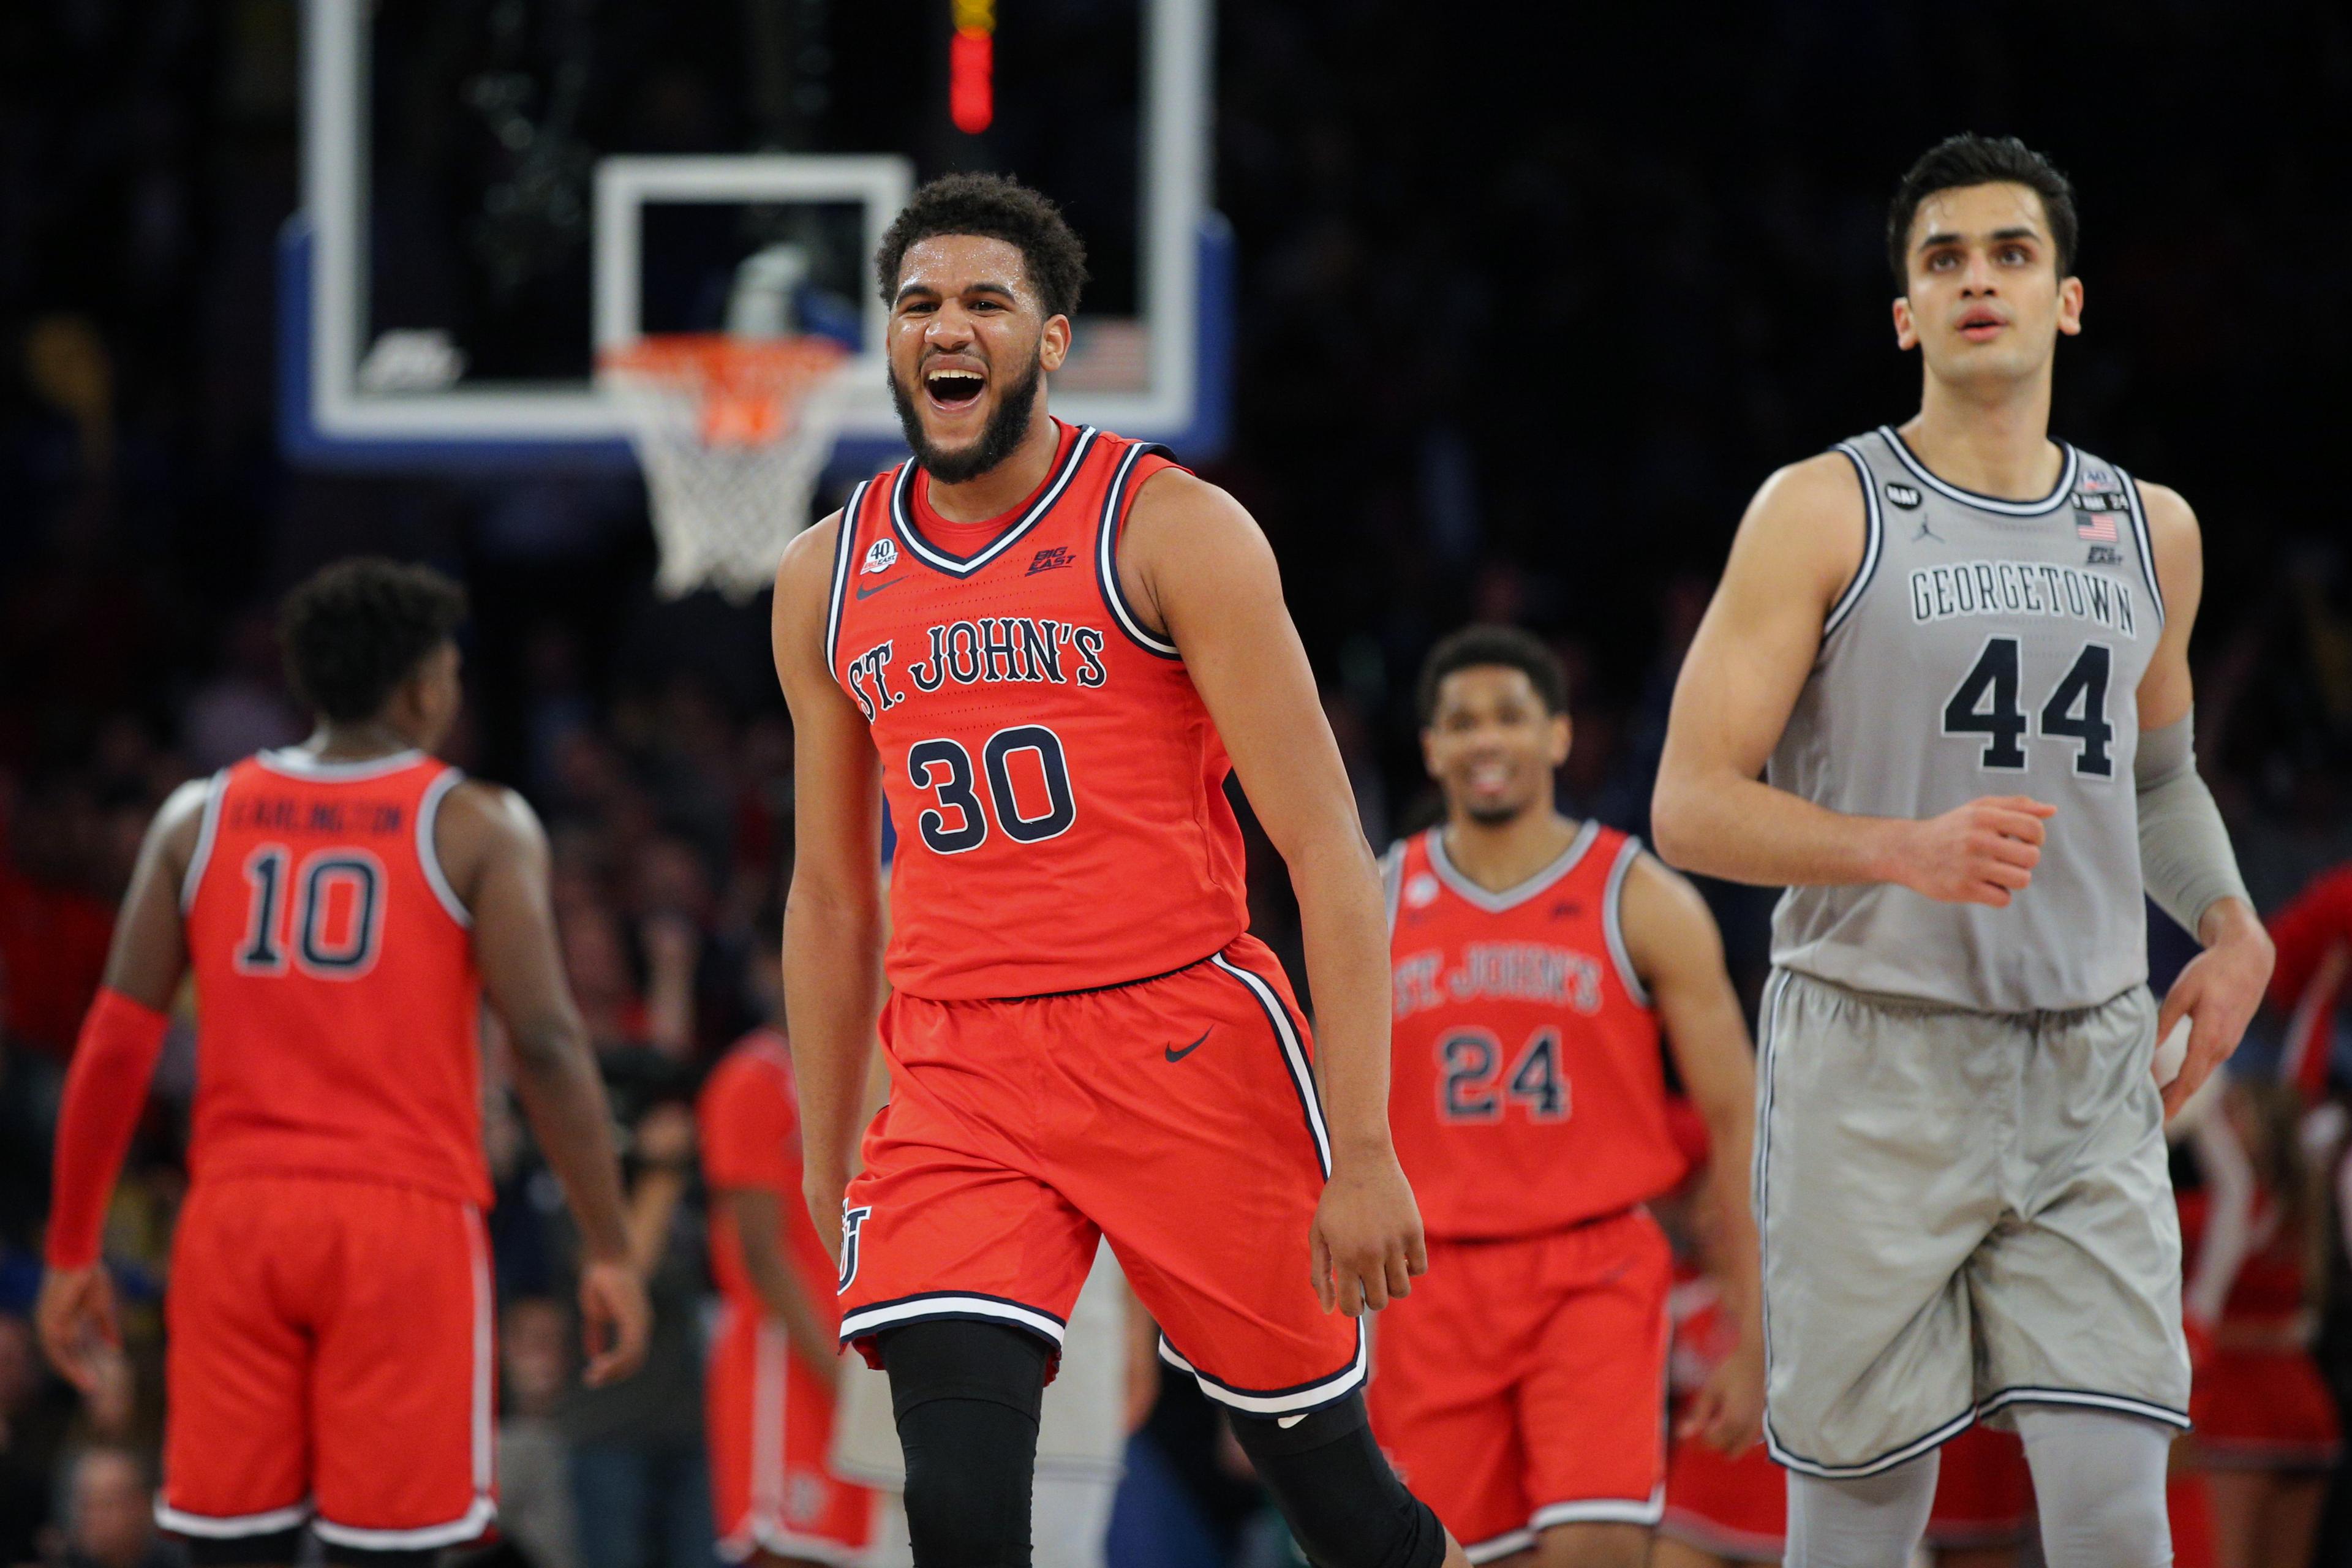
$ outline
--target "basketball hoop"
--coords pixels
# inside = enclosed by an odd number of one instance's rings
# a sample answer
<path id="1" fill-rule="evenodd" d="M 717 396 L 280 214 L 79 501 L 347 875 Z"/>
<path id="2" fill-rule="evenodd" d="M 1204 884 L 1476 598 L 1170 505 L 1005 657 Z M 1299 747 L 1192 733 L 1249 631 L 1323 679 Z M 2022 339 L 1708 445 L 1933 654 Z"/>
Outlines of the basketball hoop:
<path id="1" fill-rule="evenodd" d="M 661 560 L 656 586 L 671 598 L 709 585 L 740 604 L 772 584 L 784 545 L 809 522 L 810 500 L 835 443 L 845 402 L 847 349 L 822 336 L 746 338 L 714 333 L 646 336 L 602 358 L 601 380 L 624 416 L 644 473 Z"/>

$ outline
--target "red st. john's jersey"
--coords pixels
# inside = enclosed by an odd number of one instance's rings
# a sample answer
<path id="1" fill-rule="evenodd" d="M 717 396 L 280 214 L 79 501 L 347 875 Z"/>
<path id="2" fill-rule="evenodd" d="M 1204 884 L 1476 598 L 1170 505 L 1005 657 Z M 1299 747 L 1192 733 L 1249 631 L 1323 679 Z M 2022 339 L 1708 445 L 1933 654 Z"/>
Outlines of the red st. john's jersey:
<path id="1" fill-rule="evenodd" d="M 215 775 L 182 896 L 198 1014 L 197 1074 L 190 1160 L 194 1178 L 257 1172 L 325 1173 L 409 1186 L 485 1205 L 491 1196 L 480 1133 L 479 982 L 467 913 L 442 874 L 433 847 L 436 811 L 463 774 L 417 751 L 352 763 L 320 763 L 305 752 L 264 752 Z"/>
<path id="2" fill-rule="evenodd" d="M 1180 969 L 1220 951 L 1247 929 L 1242 837 L 1223 788 L 1231 763 L 1175 647 L 1143 626 L 1118 591 L 1116 542 L 1139 485 L 1171 462 L 1155 448 L 1096 429 L 1058 424 L 1060 447 L 1046 482 L 1013 513 L 977 524 L 949 523 L 929 506 L 929 475 L 910 462 L 861 484 L 843 511 L 825 640 L 828 667 L 868 720 L 898 837 L 887 973 L 896 989 L 934 1000 L 1015 997 L 1114 985 Z"/>
<path id="3" fill-rule="evenodd" d="M 796 1090 L 783 1037 L 764 1027 L 747 1036 L 713 1070 L 698 1101 L 698 1125 L 705 1181 L 712 1189 L 759 1189 L 774 1193 L 781 1206 L 783 1252 L 820 1316 L 830 1321 L 835 1313 L 835 1270 L 803 1202 Z M 728 1207 L 714 1204 L 710 1216 L 710 1243 L 713 1274 L 723 1295 L 735 1308 L 756 1316 L 766 1310 L 743 1263 L 741 1244 Z"/>
<path id="4" fill-rule="evenodd" d="M 1391 1122 L 1398 1153 L 1431 1236 L 1465 1239 L 1528 1236 L 1604 1215 L 1671 1189 L 1688 1170 L 1672 1134 L 1657 1023 L 1622 940 L 1619 912 L 1623 882 L 1640 849 L 1639 840 L 1588 822 L 1557 860 L 1518 887 L 1496 894 L 1476 885 L 1446 860 L 1441 826 L 1398 844 L 1384 867 L 1391 899 L 1393 1013 Z"/>

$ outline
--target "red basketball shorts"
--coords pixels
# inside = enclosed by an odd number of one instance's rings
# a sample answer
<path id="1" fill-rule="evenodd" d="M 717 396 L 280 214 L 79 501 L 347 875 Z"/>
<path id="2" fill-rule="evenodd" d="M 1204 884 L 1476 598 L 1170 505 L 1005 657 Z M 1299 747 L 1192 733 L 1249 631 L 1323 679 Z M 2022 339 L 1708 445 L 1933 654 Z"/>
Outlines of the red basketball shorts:
<path id="1" fill-rule="evenodd" d="M 1716 1556 L 1737 1562 L 1780 1562 L 1786 1532 L 1786 1474 L 1759 1443 L 1729 1458 L 1695 1437 L 1676 1437 L 1670 1451 L 1661 1532 Z"/>
<path id="2" fill-rule="evenodd" d="M 870 1537 L 875 1496 L 866 1489 L 834 1479 L 827 1467 L 835 1410 L 830 1367 L 814 1371 L 791 1351 L 782 1325 L 730 1303 L 711 1352 L 705 1383 L 709 1448 L 720 1557 L 730 1563 L 745 1562 L 756 1552 L 826 1563 L 850 1563 L 861 1555 Z"/>
<path id="3" fill-rule="evenodd" d="M 1939 1551 L 1981 1550 L 2013 1545 L 2022 1541 L 2034 1514 L 2033 1491 L 2021 1442 L 2014 1434 L 1977 1425 L 1967 1428 L 1941 1445 L 1937 1489 L 1925 1537 L 1927 1544 Z"/>
<path id="4" fill-rule="evenodd" d="M 881 1018 L 892 1096 L 864 1140 L 865 1168 L 847 1190 L 843 1247 L 842 1336 L 878 1365 L 877 1334 L 926 1319 L 975 1319 L 1021 1326 L 1057 1345 L 1100 1238 L 1108 1238 L 1139 1301 L 1160 1327 L 1162 1357 L 1195 1375 L 1211 1398 L 1259 1415 L 1300 1413 L 1339 1400 L 1362 1384 L 1366 1360 L 1358 1322 L 1322 1311 L 1311 1285 L 1308 1233 L 1328 1170 L 1328 1141 L 1315 1092 L 1308 1034 L 1277 963 L 1263 944 L 1244 935 L 1221 953 L 1167 976 L 1104 990 L 1016 1000 L 940 1002 L 894 994 Z"/>
<path id="5" fill-rule="evenodd" d="M 1656 1523 L 1664 1502 L 1665 1372 L 1671 1261 L 1666 1240 L 1645 1211 L 1637 1209 L 1525 1239 L 1430 1242 L 1430 1271 L 1379 1319 L 1378 1367 L 1370 1399 L 1375 1433 L 1406 1481 L 1478 1562 L 1528 1548 L 1542 1529 L 1576 1522 Z"/>
<path id="6" fill-rule="evenodd" d="M 2189 1409 L 2196 1426 L 2192 1450 L 2200 1466 L 2210 1468 L 2251 1468 L 2308 1471 L 2331 1469 L 2340 1448 L 2340 1430 L 2335 1403 L 2311 1355 L 2300 1350 L 2269 1351 L 2216 1350 L 2197 1373 Z"/>
<path id="7" fill-rule="evenodd" d="M 326 1542 L 365 1550 L 425 1550 L 474 1540 L 493 1519 L 493 1306 L 488 1248 L 479 1213 L 471 1205 L 415 1190 L 344 1179 L 243 1174 L 196 1183 L 179 1216 L 167 1299 L 167 1425 L 160 1523 L 189 1538 L 231 1539 L 281 1531 L 309 1521 Z"/>

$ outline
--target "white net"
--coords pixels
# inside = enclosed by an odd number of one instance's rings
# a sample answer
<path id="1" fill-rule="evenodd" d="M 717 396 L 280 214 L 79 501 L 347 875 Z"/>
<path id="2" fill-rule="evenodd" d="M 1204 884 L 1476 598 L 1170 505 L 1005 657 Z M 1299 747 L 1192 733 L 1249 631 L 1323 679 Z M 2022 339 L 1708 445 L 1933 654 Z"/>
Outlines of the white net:
<path id="1" fill-rule="evenodd" d="M 809 506 L 838 433 L 846 395 L 846 350 L 823 337 L 749 338 L 695 334 L 648 337 L 606 358 L 601 380 L 625 416 L 646 479 L 660 559 L 656 587 L 669 597 L 710 586 L 740 604 L 771 584 L 784 545 L 810 521 Z"/>

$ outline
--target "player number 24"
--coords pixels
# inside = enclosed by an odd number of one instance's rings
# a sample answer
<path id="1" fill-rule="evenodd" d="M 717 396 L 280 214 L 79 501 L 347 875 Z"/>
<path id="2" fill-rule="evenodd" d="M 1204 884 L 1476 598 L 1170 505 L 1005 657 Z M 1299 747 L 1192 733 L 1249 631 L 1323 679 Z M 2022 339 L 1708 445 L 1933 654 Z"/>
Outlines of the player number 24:
<path id="1" fill-rule="evenodd" d="M 1952 736 L 1980 734 L 1987 738 L 1979 760 L 1981 768 L 2001 771 L 2023 771 L 2028 762 L 2022 742 L 2030 721 L 2020 705 L 2021 647 L 2015 637 L 1990 637 L 1975 664 L 1952 694 L 1943 711 L 1943 733 Z M 2114 730 L 2106 712 L 2112 655 L 2105 644 L 2087 642 L 2038 712 L 2036 733 L 2077 742 L 2074 766 L 2075 773 L 2107 778 L 2115 772 L 2111 750 Z"/>
<path id="2" fill-rule="evenodd" d="M 1531 1035 L 1506 1076 L 1496 1073 L 1504 1054 L 1499 1037 L 1486 1029 L 1462 1029 L 1445 1035 L 1438 1041 L 1441 1115 L 1450 1121 L 1491 1122 L 1502 1120 L 1506 1099 L 1525 1107 L 1531 1121 L 1564 1121 L 1570 1110 L 1570 1087 L 1559 1068 L 1559 1030 L 1542 1026 Z"/>

